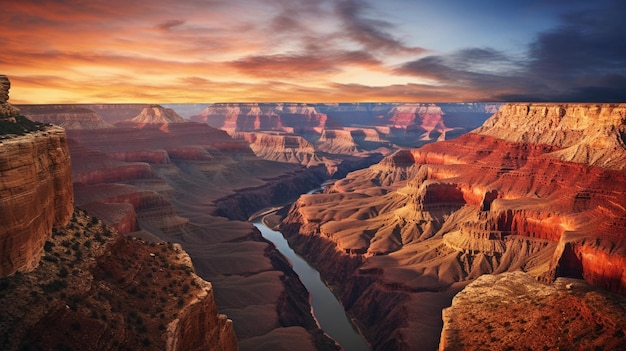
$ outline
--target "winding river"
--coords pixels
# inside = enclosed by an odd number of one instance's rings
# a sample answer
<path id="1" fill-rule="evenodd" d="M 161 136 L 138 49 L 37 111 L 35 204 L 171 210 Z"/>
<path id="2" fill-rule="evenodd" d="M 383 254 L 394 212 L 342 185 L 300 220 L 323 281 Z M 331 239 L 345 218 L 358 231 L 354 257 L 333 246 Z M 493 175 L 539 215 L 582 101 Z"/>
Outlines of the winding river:
<path id="1" fill-rule="evenodd" d="M 300 256 L 295 253 L 289 246 L 287 241 L 280 232 L 272 230 L 263 224 L 261 220 L 262 217 L 258 217 L 252 222 L 261 232 L 264 237 L 274 243 L 279 251 L 291 261 L 294 271 L 299 275 L 300 279 L 311 295 L 313 311 L 315 317 L 323 330 L 342 346 L 347 351 L 354 351 L 369 350 L 368 346 L 364 339 L 358 332 L 336 297 L 320 278 L 319 272 L 312 267 Z"/>

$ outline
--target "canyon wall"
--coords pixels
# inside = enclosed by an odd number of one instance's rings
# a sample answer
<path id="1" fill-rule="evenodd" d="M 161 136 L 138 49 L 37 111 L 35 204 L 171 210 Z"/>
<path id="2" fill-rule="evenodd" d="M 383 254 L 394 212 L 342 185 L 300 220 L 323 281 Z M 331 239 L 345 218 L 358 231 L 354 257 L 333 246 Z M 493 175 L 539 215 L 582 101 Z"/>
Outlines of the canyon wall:
<path id="1" fill-rule="evenodd" d="M 240 348 L 245 349 L 272 348 L 272 344 L 297 345 L 306 349 L 336 350 L 338 346 L 320 330 L 312 316 L 308 293 L 284 258 L 247 220 L 249 216 L 265 207 L 283 204 L 325 180 L 323 169 L 308 169 L 298 164 L 278 163 L 258 158 L 244 140 L 231 138 L 227 133 L 204 124 L 171 122 L 159 118 L 155 123 L 117 122 L 116 127 L 103 130 L 74 129 L 68 132 L 73 163 L 77 204 L 125 233 L 153 242 L 178 242 L 188 252 L 198 275 L 210 282 L 218 310 L 231 318 Z M 194 326 L 180 322 L 173 330 L 195 332 Z M 190 346 L 182 339 L 177 345 Z M 193 315 L 196 308 L 187 310 Z"/>
<path id="2" fill-rule="evenodd" d="M 281 226 L 281 230 L 298 253 L 308 258 L 339 293 L 348 312 L 355 318 L 375 349 L 399 348 L 436 349 L 439 342 L 440 310 L 450 304 L 452 296 L 482 274 L 521 270 L 548 284 L 558 277 L 581 277 L 594 286 L 622 294 L 626 292 L 626 243 L 626 174 L 623 169 L 626 152 L 623 142 L 624 121 L 623 104 L 586 105 L 572 104 L 506 104 L 480 128 L 456 139 L 437 142 L 415 149 L 397 151 L 378 164 L 349 174 L 319 194 L 302 196 L 293 206 Z"/>
<path id="3" fill-rule="evenodd" d="M 70 147 L 64 129 L 57 126 L 34 122 L 20 115 L 20 111 L 7 102 L 10 84 L 6 76 L 0 76 L 0 224 L 0 308 L 0 348 L 4 350 L 47 349 L 78 349 L 239 350 L 231 319 L 217 312 L 212 286 L 195 274 L 189 257 L 179 245 L 146 243 L 142 241 L 123 237 L 94 217 L 87 216 L 84 211 L 74 211 L 74 188 L 72 182 L 72 171 L 77 173 L 81 182 L 131 179 L 142 172 L 129 172 L 123 161 L 107 160 L 103 152 L 83 150 L 87 155 L 86 159 L 101 163 L 98 167 L 83 166 L 73 170 L 70 163 Z M 101 197 L 113 201 L 110 207 L 103 202 L 89 202 L 87 207 L 118 223 L 120 231 L 137 230 L 135 206 L 139 210 L 164 203 L 154 192 L 140 195 L 119 191 L 112 198 L 110 193 Z M 112 127 L 100 120 L 93 111 L 72 106 L 35 106 L 32 110 L 44 120 L 88 130 Z M 108 166 L 121 169 L 118 175 L 108 176 L 100 171 Z M 79 182 L 78 199 L 87 195 L 79 189 L 88 185 Z"/>
<path id="4" fill-rule="evenodd" d="M 44 242 L 50 237 L 53 227 L 62 227 L 66 225 L 71 216 L 73 208 L 73 194 L 70 157 L 65 133 L 62 128 L 36 124 L 32 130 L 18 134 L 11 134 L 11 128 L 28 126 L 32 123 L 19 115 L 19 111 L 5 100 L 0 102 L 0 109 L 7 112 L 0 120 L 0 212 L 0 278 L 18 272 L 29 272 L 36 268 L 43 252 Z M 0 92 L 0 98 L 9 98 L 7 90 Z M 2 87 L 8 89 L 7 79 Z"/>
<path id="5" fill-rule="evenodd" d="M 68 226 L 56 229 L 46 243 L 44 256 L 38 268 L 30 273 L 6 277 L 0 280 L 0 296 L 4 302 L 0 307 L 0 347 L 4 350 L 47 349 L 91 349 L 102 350 L 131 349 L 154 350 L 239 350 L 232 322 L 225 315 L 217 313 L 212 286 L 194 273 L 189 257 L 179 245 L 162 243 L 152 244 L 118 234 L 97 219 L 89 216 L 81 209 L 73 213 Z"/>

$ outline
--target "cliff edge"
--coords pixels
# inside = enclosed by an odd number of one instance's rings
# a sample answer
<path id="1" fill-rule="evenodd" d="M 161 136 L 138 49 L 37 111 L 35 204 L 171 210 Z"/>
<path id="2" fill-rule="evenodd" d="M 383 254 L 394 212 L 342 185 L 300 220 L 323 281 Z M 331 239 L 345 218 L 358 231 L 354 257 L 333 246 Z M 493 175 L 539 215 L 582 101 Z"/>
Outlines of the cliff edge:
<path id="1" fill-rule="evenodd" d="M 68 223 L 73 210 L 73 193 L 70 157 L 65 132 L 62 128 L 32 122 L 19 115 L 19 110 L 7 102 L 9 84 L 6 76 L 0 76 L 0 143 L 0 221 L 0 249 L 0 278 L 18 272 L 28 272 L 36 268 L 42 254 L 45 240 L 50 237 L 53 226 L 62 227 Z"/>

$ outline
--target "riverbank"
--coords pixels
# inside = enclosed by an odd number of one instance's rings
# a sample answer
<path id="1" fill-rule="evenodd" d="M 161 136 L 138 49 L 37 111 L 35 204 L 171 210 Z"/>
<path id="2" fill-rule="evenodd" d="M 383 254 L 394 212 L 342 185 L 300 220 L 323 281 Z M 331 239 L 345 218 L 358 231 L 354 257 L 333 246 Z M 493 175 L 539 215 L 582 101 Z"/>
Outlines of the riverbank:
<path id="1" fill-rule="evenodd" d="M 280 209 L 267 209 L 258 213 L 266 213 L 263 217 L 257 216 L 252 224 L 256 226 L 265 238 L 273 243 L 282 254 L 289 259 L 292 264 L 293 269 L 309 292 L 313 315 L 318 322 L 322 330 L 340 344 L 345 351 L 361 351 L 370 350 L 370 346 L 353 324 L 338 299 L 321 278 L 319 273 L 306 261 L 292 250 L 281 232 L 271 229 L 279 226 L 281 216 L 274 213 Z"/>

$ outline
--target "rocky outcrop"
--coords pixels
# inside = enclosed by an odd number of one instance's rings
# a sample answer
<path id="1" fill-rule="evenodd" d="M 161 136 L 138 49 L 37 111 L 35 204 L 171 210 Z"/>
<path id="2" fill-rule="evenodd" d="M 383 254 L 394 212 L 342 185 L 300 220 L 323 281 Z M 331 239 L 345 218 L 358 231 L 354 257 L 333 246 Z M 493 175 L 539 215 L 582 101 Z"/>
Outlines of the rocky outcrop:
<path id="1" fill-rule="evenodd" d="M 65 133 L 62 128 L 42 125 L 32 125 L 31 121 L 14 114 L 18 111 L 7 102 L 9 83 L 5 76 L 0 76 L 1 98 L 0 107 L 5 115 L 1 118 L 3 132 L 19 131 L 19 134 L 5 134 L 0 140 L 0 224 L 0 278 L 18 272 L 29 272 L 36 268 L 42 255 L 45 241 L 50 237 L 53 227 L 61 227 L 68 223 L 73 207 L 73 191 L 71 177 L 71 163 Z"/>
<path id="2" fill-rule="evenodd" d="M 563 159 L 563 151 L 576 144 L 585 143 L 600 130 L 611 131 L 612 140 L 617 140 L 623 127 L 622 109 L 615 105 L 598 105 L 596 125 L 576 111 L 597 111 L 577 105 L 562 105 L 561 113 L 556 113 L 562 127 L 549 128 L 545 113 L 528 115 L 527 111 L 544 110 L 543 105 L 511 104 L 505 106 L 480 129 L 455 139 L 426 145 L 418 149 L 398 151 L 370 168 L 354 172 L 319 194 L 303 196 L 294 205 L 280 228 L 297 252 L 313 262 L 327 281 L 336 286 L 349 313 L 358 319 L 375 349 L 402 348 L 420 345 L 421 349 L 435 349 L 438 342 L 439 311 L 435 309 L 423 314 L 424 303 L 441 308 L 450 303 L 449 299 L 466 284 L 483 274 L 523 270 L 535 278 L 548 283 L 561 276 L 583 278 L 595 286 L 623 294 L 626 286 L 625 247 L 623 235 L 626 231 L 626 173 L 610 160 L 622 160 L 626 153 L 619 143 L 597 143 L 595 155 L 601 155 L 605 146 L 606 159 L 593 156 L 580 163 L 576 157 Z M 368 318 L 373 304 L 386 311 L 375 320 Z M 360 264 L 337 271 L 346 259 Z M 399 330 L 395 335 L 378 330 Z M 584 130 L 570 130 L 587 123 Z M 310 251 L 311 247 L 325 248 L 320 251 Z M 424 333 L 427 324 L 432 334 Z M 522 134 L 532 135 L 518 140 Z"/>
<path id="3" fill-rule="evenodd" d="M 550 155 L 555 159 L 597 166 L 612 169 L 626 169 L 626 104 L 508 104 L 502 108 L 481 127 L 473 132 L 491 136 L 518 143 L 551 145 L 562 149 Z"/>
<path id="4" fill-rule="evenodd" d="M 248 132 L 264 130 L 270 130 L 288 132 L 292 132 L 295 130 L 307 130 L 317 128 L 323 129 L 327 119 L 326 115 L 318 113 L 314 107 L 304 104 L 299 104 L 267 103 L 263 104 L 253 103 L 243 103 L 239 104 L 215 104 L 208 107 L 200 115 L 192 116 L 190 119 L 194 121 L 206 123 L 213 127 L 227 131 L 231 135 L 237 132 Z"/>
<path id="5" fill-rule="evenodd" d="M 169 108 L 165 108 L 161 106 L 157 105 L 152 105 L 154 106 L 147 107 L 142 110 L 140 114 L 130 120 L 130 122 L 140 124 L 152 124 L 156 123 L 160 124 L 167 123 L 181 123 L 185 122 L 185 119 L 176 113 L 173 109 Z"/>
<path id="6" fill-rule="evenodd" d="M 122 349 L 165 350 L 238 350 L 232 322 L 222 314 L 217 313 L 212 285 L 195 275 L 189 258 L 179 245 L 162 243 L 149 244 L 140 240 L 120 236 L 95 218 L 87 216 L 83 211 L 75 211 L 68 227 L 56 229 L 46 244 L 45 255 L 39 267 L 32 272 L 0 279 L 0 295 L 4 303 L 0 307 L 0 347 L 4 350 L 45 349 L 95 349 L 99 350 Z"/>
<path id="7" fill-rule="evenodd" d="M 592 349 L 619 350 L 625 348 L 626 302 L 625 297 L 612 295 L 592 287 L 583 281 L 574 279 L 560 278 L 550 285 L 541 284 L 523 271 L 493 275 L 483 275 L 470 284 L 465 289 L 455 296 L 450 307 L 443 310 L 444 325 L 438 350 L 456 350 L 479 349 L 487 345 L 492 349 Z"/>
<path id="8" fill-rule="evenodd" d="M 326 158 L 322 157 L 316 150 L 313 144 L 312 144 L 302 137 L 295 135 L 287 135 L 263 133 L 240 133 L 235 136 L 242 138 L 247 142 L 254 153 L 263 159 L 281 162 L 294 163 L 298 163 L 308 167 L 312 167 L 325 164 Z"/>
<path id="9" fill-rule="evenodd" d="M 102 120 L 98 114 L 94 111 L 84 107 L 73 105 L 23 105 L 19 108 L 25 116 L 35 121 L 52 124 L 68 129 L 94 129 L 111 128 L 112 125 Z"/>
<path id="10" fill-rule="evenodd" d="M 19 110 L 8 102 L 9 98 L 10 82 L 7 76 L 3 75 L 0 75 L 0 121 L 15 122 L 15 117 L 19 115 Z"/>
<path id="11" fill-rule="evenodd" d="M 249 216 L 265 207 L 284 203 L 322 182 L 321 171 L 306 169 L 300 165 L 277 163 L 257 158 L 244 140 L 231 138 L 224 131 L 196 123 L 155 123 L 146 125 L 132 124 L 106 130 L 72 130 L 70 149 L 75 164 L 76 202 L 111 225 L 126 233 L 153 241 L 178 242 L 191 255 L 197 275 L 211 282 L 219 311 L 228 315 L 243 349 L 269 349 L 278 342 L 312 349 L 336 349 L 315 323 L 306 291 L 286 260 L 248 223 L 232 219 L 247 220 Z M 182 321 L 170 325 L 175 343 L 185 349 L 191 345 L 186 342 L 186 333 L 203 333 L 196 325 Z M 187 311 L 189 315 L 203 318 L 205 307 L 192 305 Z M 207 333 L 207 340 L 218 334 L 213 330 Z"/>

